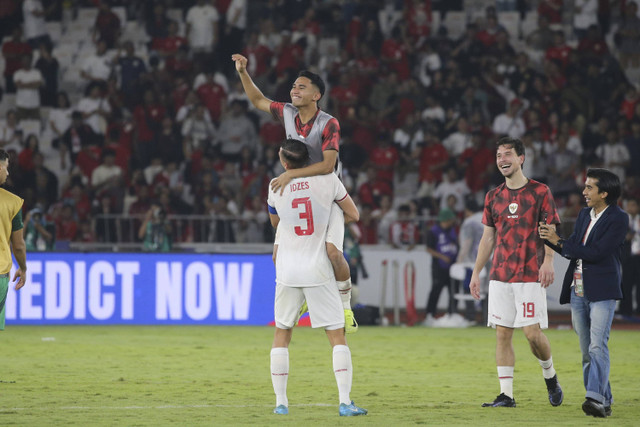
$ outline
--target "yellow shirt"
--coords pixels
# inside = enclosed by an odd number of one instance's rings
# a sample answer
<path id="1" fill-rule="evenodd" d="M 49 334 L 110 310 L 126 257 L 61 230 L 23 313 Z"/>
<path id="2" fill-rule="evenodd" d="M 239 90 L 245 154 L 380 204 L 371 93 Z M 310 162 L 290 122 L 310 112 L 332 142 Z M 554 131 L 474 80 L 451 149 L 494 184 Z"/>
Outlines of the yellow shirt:
<path id="1" fill-rule="evenodd" d="M 0 274 L 5 274 L 10 272 L 12 265 L 12 258 L 10 245 L 10 241 L 12 230 L 12 220 L 22 207 L 23 199 L 11 193 L 4 189 L 0 188 Z"/>

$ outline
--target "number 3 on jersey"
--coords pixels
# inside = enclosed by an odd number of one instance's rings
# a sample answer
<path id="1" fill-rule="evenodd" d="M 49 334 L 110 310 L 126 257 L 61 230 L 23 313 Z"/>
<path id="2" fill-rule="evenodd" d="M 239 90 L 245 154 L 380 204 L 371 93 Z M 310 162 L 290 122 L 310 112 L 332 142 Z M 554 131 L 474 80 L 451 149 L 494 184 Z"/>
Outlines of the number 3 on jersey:
<path id="1" fill-rule="evenodd" d="M 300 210 L 299 218 L 306 221 L 306 226 L 305 228 L 298 226 L 294 227 L 294 231 L 296 235 L 303 236 L 312 235 L 314 231 L 314 227 L 312 206 L 311 201 L 309 197 L 305 197 L 301 198 L 297 198 L 292 201 L 292 208 Z"/>

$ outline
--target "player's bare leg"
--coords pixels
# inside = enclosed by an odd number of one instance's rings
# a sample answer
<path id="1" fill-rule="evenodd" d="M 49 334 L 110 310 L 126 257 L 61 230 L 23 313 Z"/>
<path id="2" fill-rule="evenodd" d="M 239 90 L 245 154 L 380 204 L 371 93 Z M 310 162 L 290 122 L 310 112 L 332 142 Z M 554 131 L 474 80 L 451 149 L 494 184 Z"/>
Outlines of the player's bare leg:
<path id="1" fill-rule="evenodd" d="M 512 342 L 513 333 L 514 329 L 496 325 L 496 361 L 501 393 L 493 402 L 484 403 L 482 407 L 515 407 L 516 405 L 513 395 L 513 377 L 515 361 L 515 355 Z"/>
<path id="2" fill-rule="evenodd" d="M 556 372 L 554 368 L 549 340 L 540 328 L 539 324 L 523 327 L 523 331 L 529 343 L 532 352 L 537 358 L 542 369 L 543 376 L 547 387 L 549 400 L 552 406 L 559 406 L 563 400 L 563 394 L 562 389 L 559 384 Z"/>
<path id="3" fill-rule="evenodd" d="M 349 348 L 346 343 L 345 332 L 343 328 L 327 329 L 325 331 L 333 350 L 333 365 L 334 373 L 338 387 L 340 404 L 339 407 L 339 412 L 341 416 L 348 416 L 367 415 L 367 410 L 359 407 L 354 404 L 350 397 L 353 373 L 351 355 Z"/>
<path id="4" fill-rule="evenodd" d="M 357 331 L 358 326 L 351 309 L 351 289 L 352 287 L 350 275 L 350 268 L 342 252 L 338 250 L 334 244 L 327 242 L 326 245 L 328 257 L 332 265 L 342 301 L 345 314 L 345 331 L 348 333 L 353 333 Z"/>
<path id="5" fill-rule="evenodd" d="M 270 357 L 271 374 L 274 391 L 276 395 L 276 406 L 274 413 L 280 415 L 288 415 L 288 400 L 286 391 L 289 371 L 289 358 L 288 347 L 290 343 L 292 335 L 292 329 L 283 329 L 276 327 L 275 329 L 273 342 Z"/>

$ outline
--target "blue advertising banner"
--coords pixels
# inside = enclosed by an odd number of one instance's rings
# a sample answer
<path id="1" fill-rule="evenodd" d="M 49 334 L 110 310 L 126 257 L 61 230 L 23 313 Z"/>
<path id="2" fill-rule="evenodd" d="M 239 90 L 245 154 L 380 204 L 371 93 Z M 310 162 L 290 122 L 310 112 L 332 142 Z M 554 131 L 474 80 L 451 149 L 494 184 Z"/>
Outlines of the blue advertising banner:
<path id="1" fill-rule="evenodd" d="M 275 292 L 275 271 L 270 255 L 147 254 L 75 253 L 28 253 L 27 284 L 17 292 L 10 286 L 6 304 L 7 324 L 31 325 L 56 324 L 145 324 L 265 325 L 273 321 L 273 304 Z"/>

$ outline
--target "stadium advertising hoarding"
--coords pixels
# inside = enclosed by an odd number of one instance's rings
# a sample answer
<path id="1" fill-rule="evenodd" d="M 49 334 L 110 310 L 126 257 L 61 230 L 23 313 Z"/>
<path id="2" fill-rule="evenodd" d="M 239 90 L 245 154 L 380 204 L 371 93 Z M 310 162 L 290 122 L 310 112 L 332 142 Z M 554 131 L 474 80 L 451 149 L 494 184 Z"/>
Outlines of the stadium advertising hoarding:
<path id="1" fill-rule="evenodd" d="M 214 325 L 264 325 L 273 321 L 273 303 L 275 291 L 275 270 L 270 255 L 151 254 L 67 253 L 29 253 L 27 268 L 27 284 L 17 293 L 11 284 L 6 304 L 7 324 L 201 324 Z"/>

